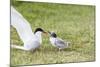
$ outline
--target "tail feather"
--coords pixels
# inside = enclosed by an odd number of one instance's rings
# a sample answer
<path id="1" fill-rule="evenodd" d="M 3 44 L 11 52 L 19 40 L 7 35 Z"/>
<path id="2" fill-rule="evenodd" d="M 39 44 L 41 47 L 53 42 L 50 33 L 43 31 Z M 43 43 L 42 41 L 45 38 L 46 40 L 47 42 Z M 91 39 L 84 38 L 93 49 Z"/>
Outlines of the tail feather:
<path id="1" fill-rule="evenodd" d="M 23 46 L 11 45 L 11 48 L 14 48 L 24 50 L 28 50 L 23 47 Z"/>
<path id="2" fill-rule="evenodd" d="M 72 43 L 70 42 L 66 42 L 66 46 L 69 47 L 69 45 Z"/>

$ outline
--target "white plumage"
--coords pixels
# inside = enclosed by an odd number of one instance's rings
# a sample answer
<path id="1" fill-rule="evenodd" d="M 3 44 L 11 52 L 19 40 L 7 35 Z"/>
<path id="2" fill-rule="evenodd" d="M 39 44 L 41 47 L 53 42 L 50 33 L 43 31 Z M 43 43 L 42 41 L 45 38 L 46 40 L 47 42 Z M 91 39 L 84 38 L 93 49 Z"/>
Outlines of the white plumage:
<path id="1" fill-rule="evenodd" d="M 17 48 L 18 49 L 30 51 L 31 50 L 35 50 L 35 49 L 40 47 L 40 45 L 42 42 L 42 40 L 41 33 L 45 31 L 44 30 L 40 28 L 36 28 L 35 32 L 33 33 L 30 25 L 28 21 L 18 12 L 15 8 L 11 7 L 11 25 L 16 29 L 19 36 L 22 41 L 23 41 L 24 45 L 22 46 L 15 45 L 11 45 L 12 48 Z"/>
<path id="2" fill-rule="evenodd" d="M 40 47 L 40 46 L 42 42 L 42 38 L 41 34 L 42 32 L 45 33 L 41 28 L 36 28 L 35 32 L 36 31 L 34 34 L 34 35 L 33 39 L 29 40 L 28 42 L 23 45 L 25 46 L 12 45 L 11 46 L 11 47 L 19 49 L 28 51 L 32 51 Z"/>

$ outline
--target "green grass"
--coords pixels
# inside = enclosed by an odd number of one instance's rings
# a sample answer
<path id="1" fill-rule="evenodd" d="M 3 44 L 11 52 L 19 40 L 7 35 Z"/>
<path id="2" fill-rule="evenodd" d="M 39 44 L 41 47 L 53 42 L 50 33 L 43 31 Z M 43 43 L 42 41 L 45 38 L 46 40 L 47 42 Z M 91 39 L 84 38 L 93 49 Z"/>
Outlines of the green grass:
<path id="1" fill-rule="evenodd" d="M 67 48 L 60 52 L 54 47 L 49 43 L 49 36 L 47 36 L 43 35 L 43 42 L 41 47 L 37 51 L 33 53 L 20 50 L 15 49 L 11 49 L 11 65 L 22 65 L 39 64 L 48 64 L 61 63 L 78 62 L 91 61 L 95 61 L 95 26 L 95 6 L 91 6 L 77 5 L 58 4 L 42 3 L 38 3 L 20 2 L 22 3 L 18 2 L 14 6 L 30 23 L 33 31 L 38 27 L 40 27 L 47 31 L 55 31 L 59 37 L 67 41 L 67 40 L 71 42 L 71 45 Z M 16 31 L 12 26 L 11 29 L 11 44 L 14 44 L 23 45 L 23 42 L 20 40 L 18 35 Z"/>

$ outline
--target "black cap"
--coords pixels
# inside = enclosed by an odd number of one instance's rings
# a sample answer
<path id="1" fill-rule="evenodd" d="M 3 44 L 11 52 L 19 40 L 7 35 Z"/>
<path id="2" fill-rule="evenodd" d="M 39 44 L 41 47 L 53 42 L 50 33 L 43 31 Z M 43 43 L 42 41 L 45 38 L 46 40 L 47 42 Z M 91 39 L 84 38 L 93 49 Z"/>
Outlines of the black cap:
<path id="1" fill-rule="evenodd" d="M 48 33 L 52 36 L 50 37 L 55 37 L 56 39 L 57 36 L 55 32 L 49 32 L 48 30 Z"/>
<path id="2" fill-rule="evenodd" d="M 46 32 L 41 28 L 36 28 L 34 32 L 35 33 L 39 31 L 44 32 Z"/>

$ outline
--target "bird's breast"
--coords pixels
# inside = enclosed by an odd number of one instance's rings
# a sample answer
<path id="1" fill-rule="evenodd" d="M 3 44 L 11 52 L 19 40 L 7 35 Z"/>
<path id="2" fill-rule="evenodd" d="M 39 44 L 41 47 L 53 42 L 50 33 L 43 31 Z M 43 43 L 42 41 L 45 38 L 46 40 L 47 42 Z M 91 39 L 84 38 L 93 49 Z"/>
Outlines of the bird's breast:
<path id="1" fill-rule="evenodd" d="M 56 39 L 51 37 L 50 36 L 50 41 L 53 46 L 55 46 L 55 43 Z"/>

